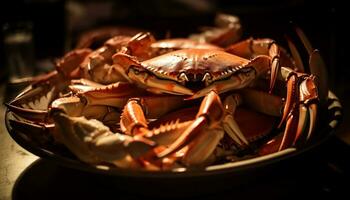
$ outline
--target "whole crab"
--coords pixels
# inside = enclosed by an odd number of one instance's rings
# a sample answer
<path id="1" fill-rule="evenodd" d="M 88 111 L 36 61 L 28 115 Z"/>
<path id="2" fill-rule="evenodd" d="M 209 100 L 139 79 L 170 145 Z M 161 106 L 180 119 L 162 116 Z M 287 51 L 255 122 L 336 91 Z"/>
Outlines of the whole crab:
<path id="1" fill-rule="evenodd" d="M 301 60 L 292 43 L 288 40 L 294 60 L 271 39 L 250 39 L 235 43 L 224 48 L 216 45 L 236 41 L 240 31 L 239 19 L 228 15 L 218 15 L 218 21 L 225 25 L 194 36 L 190 39 L 180 38 L 156 41 L 150 33 L 139 33 L 132 37 L 126 36 L 116 36 L 105 42 L 103 46 L 95 50 L 86 48 L 73 50 L 58 61 L 56 70 L 50 74 L 33 78 L 33 83 L 13 100 L 7 107 L 22 120 L 11 121 L 17 128 L 29 128 L 43 135 L 47 134 L 58 142 L 62 143 L 82 161 L 93 164 L 107 163 L 125 168 L 157 169 L 173 169 L 180 165 L 191 166 L 202 166 L 212 162 L 217 158 L 235 154 L 237 151 L 252 148 L 250 144 L 268 135 L 274 127 L 274 120 L 280 117 L 279 129 L 283 131 L 259 150 L 262 154 L 280 151 L 293 146 L 298 143 L 305 143 L 312 135 L 316 120 L 319 102 L 326 98 L 325 92 L 327 88 L 315 76 L 301 72 Z M 300 29 L 297 32 L 310 54 L 310 70 L 321 72 L 324 67 L 318 51 L 313 49 Z M 44 108 L 39 109 L 38 101 L 49 94 Z M 252 111 L 236 107 L 242 104 L 249 107 Z M 247 124 L 256 126 L 248 134 Z M 319 73 L 318 77 L 325 77 Z"/>

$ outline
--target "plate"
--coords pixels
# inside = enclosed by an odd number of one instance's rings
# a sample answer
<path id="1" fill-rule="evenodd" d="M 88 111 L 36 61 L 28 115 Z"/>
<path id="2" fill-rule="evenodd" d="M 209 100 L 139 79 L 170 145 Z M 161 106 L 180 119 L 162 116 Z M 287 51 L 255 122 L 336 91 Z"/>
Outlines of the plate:
<path id="1" fill-rule="evenodd" d="M 95 167 L 82 162 L 73 156 L 69 151 L 64 148 L 46 146 L 41 145 L 34 141 L 23 132 L 16 129 L 16 127 L 12 127 L 10 120 L 14 117 L 8 109 L 5 114 L 5 121 L 7 129 L 12 138 L 22 147 L 32 153 L 40 157 L 54 162 L 62 166 L 99 175 L 104 179 L 112 179 L 118 187 L 126 188 L 138 188 L 141 193 L 144 189 L 147 194 L 153 194 L 148 189 L 150 184 L 154 187 L 158 187 L 157 194 L 171 192 L 177 187 L 179 192 L 176 195 L 182 194 L 192 188 L 191 193 L 195 192 L 191 186 L 200 183 L 201 185 L 197 192 L 201 193 L 210 191 L 215 188 L 220 189 L 227 187 L 226 181 L 239 180 L 239 184 L 249 183 L 259 175 L 268 173 L 277 170 L 281 171 L 283 167 L 288 167 L 288 162 L 298 162 L 298 158 L 302 155 L 321 144 L 333 135 L 342 118 L 342 108 L 338 98 L 329 90 L 327 105 L 321 108 L 317 126 L 312 140 L 309 144 L 297 149 L 293 148 L 289 148 L 282 151 L 267 155 L 239 161 L 222 164 L 211 165 L 205 168 L 197 170 L 190 170 L 183 168 L 173 171 L 139 171 L 115 168 L 111 169 L 107 169 L 102 166 Z M 219 184 L 212 184 L 214 180 Z M 229 185 L 230 186 L 238 183 L 236 182 Z"/>

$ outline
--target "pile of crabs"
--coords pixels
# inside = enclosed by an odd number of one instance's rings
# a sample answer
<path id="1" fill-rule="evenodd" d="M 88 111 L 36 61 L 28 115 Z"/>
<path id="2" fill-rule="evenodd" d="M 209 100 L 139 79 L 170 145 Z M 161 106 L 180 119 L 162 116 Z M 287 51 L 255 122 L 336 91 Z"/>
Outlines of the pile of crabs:
<path id="1" fill-rule="evenodd" d="M 320 105 L 326 98 L 328 91 L 324 83 L 320 81 L 324 67 L 318 51 L 313 49 L 302 31 L 298 28 L 296 31 L 309 54 L 308 73 L 304 70 L 303 62 L 294 44 L 288 39 L 290 53 L 280 46 L 272 39 L 252 39 L 240 40 L 241 26 L 237 17 L 220 13 L 216 18 L 217 26 L 200 33 L 191 35 L 187 38 L 172 38 L 157 40 L 149 32 L 141 32 L 132 36 L 124 35 L 115 35 L 106 41 L 97 49 L 90 48 L 91 41 L 69 52 L 56 62 L 56 69 L 50 73 L 31 78 L 30 85 L 7 105 L 15 117 L 14 127 L 24 127 L 38 137 L 54 139 L 45 141 L 53 145 L 62 144 L 80 160 L 91 165 L 133 169 L 156 170 L 171 170 L 181 167 L 203 167 L 217 162 L 238 160 L 245 156 L 256 156 L 268 154 L 304 145 L 312 138 Z"/>

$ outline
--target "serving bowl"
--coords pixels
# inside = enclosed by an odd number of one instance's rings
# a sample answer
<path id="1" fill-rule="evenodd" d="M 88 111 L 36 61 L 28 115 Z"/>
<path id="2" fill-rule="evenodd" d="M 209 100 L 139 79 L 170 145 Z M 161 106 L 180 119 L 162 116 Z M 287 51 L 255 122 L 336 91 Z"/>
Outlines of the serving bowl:
<path id="1" fill-rule="evenodd" d="M 230 188 L 235 185 L 247 184 L 260 178 L 266 178 L 269 174 L 285 172 L 292 169 L 290 163 L 298 164 L 302 165 L 301 159 L 314 149 L 319 146 L 332 136 L 341 120 L 342 116 L 342 108 L 338 98 L 329 90 L 327 105 L 321 107 L 320 114 L 315 132 L 315 137 L 304 146 L 296 148 L 290 148 L 274 153 L 266 155 L 242 160 L 238 161 L 212 165 L 199 169 L 193 169 L 179 168 L 174 171 L 142 171 L 117 168 L 109 168 L 105 166 L 94 166 L 81 162 L 65 148 L 58 145 L 45 145 L 39 142 L 36 135 L 17 127 L 13 122 L 15 118 L 12 112 L 7 110 L 5 114 L 5 124 L 10 135 L 20 146 L 43 159 L 51 161 L 56 164 L 65 167 L 85 172 L 91 175 L 98 176 L 103 182 L 107 180 L 119 188 L 123 188 L 127 190 L 134 191 L 144 194 L 168 195 L 170 191 L 173 196 L 180 196 L 184 195 L 209 193 L 216 190 Z M 176 192 L 173 191 L 176 187 Z"/>

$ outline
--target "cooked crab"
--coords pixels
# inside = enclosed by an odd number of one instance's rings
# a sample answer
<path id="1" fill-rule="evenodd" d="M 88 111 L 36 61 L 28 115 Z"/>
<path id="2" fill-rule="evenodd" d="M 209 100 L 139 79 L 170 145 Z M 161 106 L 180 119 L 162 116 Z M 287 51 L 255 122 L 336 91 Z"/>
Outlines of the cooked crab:
<path id="1" fill-rule="evenodd" d="M 69 53 L 64 60 L 67 71 L 60 77 L 66 81 L 66 88 L 70 93 L 60 90 L 61 94 L 66 93 L 59 98 L 55 95 L 49 103 L 49 110 L 38 111 L 20 106 L 36 98 L 36 94 L 41 92 L 32 86 L 12 101 L 9 106 L 11 111 L 31 122 L 12 122 L 30 127 L 34 121 L 53 124 L 55 138 L 64 144 L 81 160 L 90 163 L 110 163 L 122 167 L 131 167 L 151 169 L 171 168 L 180 163 L 190 166 L 200 166 L 209 162 L 225 134 L 229 135 L 232 144 L 238 149 L 248 148 L 251 141 L 241 129 L 235 118 L 236 107 L 244 104 L 256 111 L 281 118 L 278 128 L 283 130 L 276 149 L 269 149 L 268 152 L 281 151 L 294 145 L 302 138 L 309 139 L 312 135 L 316 120 L 319 100 L 325 92 L 313 75 L 295 71 L 294 60 L 287 58 L 286 54 L 272 39 L 246 40 L 225 48 L 179 39 L 164 42 L 177 44 L 168 48 L 158 44 L 150 34 L 139 34 L 131 39 L 125 38 L 110 46 L 108 41 L 104 46 L 94 52 L 82 51 L 83 59 L 71 60 Z M 194 107 L 200 105 L 195 115 L 181 116 L 175 115 L 166 122 L 162 121 L 169 112 L 186 107 Z M 323 63 L 317 51 L 312 51 L 310 67 L 323 68 Z M 149 122 L 154 120 L 163 122 L 156 127 L 150 127 Z M 113 127 L 114 133 L 104 125 L 93 119 L 97 119 Z M 299 30 L 299 34 L 303 41 L 307 40 L 305 36 Z M 48 88 L 57 88 L 56 82 Z M 279 91 L 273 91 L 277 82 Z M 305 46 L 310 49 L 310 45 L 304 41 Z M 297 52 L 292 50 L 292 54 L 296 57 Z M 109 79 L 110 75 L 118 78 Z M 260 84 L 267 85 L 267 89 Z"/>

